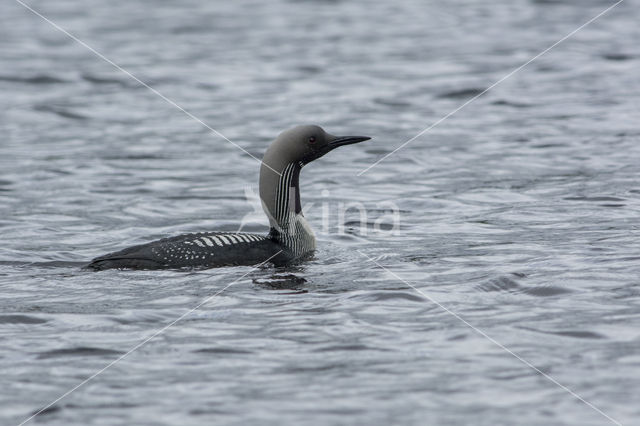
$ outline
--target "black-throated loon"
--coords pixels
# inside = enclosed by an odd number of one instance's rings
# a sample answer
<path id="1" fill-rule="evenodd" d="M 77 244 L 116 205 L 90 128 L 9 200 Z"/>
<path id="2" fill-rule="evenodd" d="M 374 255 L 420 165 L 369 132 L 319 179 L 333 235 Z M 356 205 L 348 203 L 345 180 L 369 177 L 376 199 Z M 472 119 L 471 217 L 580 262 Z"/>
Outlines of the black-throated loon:
<path id="1" fill-rule="evenodd" d="M 302 214 L 299 190 L 299 174 L 302 167 L 338 147 L 365 141 L 371 138 L 362 136 L 347 136 L 339 137 L 326 133 L 320 126 L 306 125 L 295 127 L 281 133 L 265 152 L 260 169 L 259 190 L 263 208 L 269 219 L 270 231 L 267 236 L 244 233 L 218 232 L 206 232 L 181 235 L 131 247 L 96 258 L 87 267 L 97 270 L 113 268 L 156 269 L 191 267 L 215 267 L 235 265 L 253 265 L 269 261 L 279 266 L 309 256 L 315 250 L 316 244 L 313 232 Z"/>

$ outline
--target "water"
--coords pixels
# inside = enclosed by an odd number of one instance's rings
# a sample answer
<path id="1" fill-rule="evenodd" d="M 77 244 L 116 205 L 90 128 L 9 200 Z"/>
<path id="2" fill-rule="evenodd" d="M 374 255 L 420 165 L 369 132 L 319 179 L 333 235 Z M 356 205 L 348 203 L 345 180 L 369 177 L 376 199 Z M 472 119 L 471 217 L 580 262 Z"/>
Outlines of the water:
<path id="1" fill-rule="evenodd" d="M 179 322 L 30 421 L 35 424 L 85 425 L 96 424 L 519 424 L 598 425 L 612 422 L 437 305 L 434 300 L 622 424 L 637 423 L 640 385 L 640 229 L 639 10 L 633 1 L 625 2 L 367 172 L 359 172 L 612 4 L 606 1 L 376 2 L 367 5 L 343 2 L 115 2 L 32 1 L 34 8 L 258 157 L 279 131 L 300 123 L 318 123 L 332 133 L 374 135 L 374 140 L 333 153 L 303 170 L 302 193 L 309 221 L 318 232 L 319 249 L 313 261 L 285 269 L 236 267 L 202 271 L 83 271 L 78 265 L 105 252 L 183 232 L 235 229 L 253 209 L 244 196 L 257 188 L 257 162 L 18 4 L 9 0 L 0 6 L 0 155 L 0 378 L 0 424 L 17 424 L 229 284 L 234 284 Z M 388 212 L 383 201 L 396 203 L 401 218 L 397 232 L 373 232 L 374 222 Z M 369 214 L 362 229 L 356 211 L 339 216 L 340 203 L 361 202 Z M 263 231 L 260 223 L 247 223 L 244 231 Z M 323 224 L 322 203 L 331 214 Z"/>

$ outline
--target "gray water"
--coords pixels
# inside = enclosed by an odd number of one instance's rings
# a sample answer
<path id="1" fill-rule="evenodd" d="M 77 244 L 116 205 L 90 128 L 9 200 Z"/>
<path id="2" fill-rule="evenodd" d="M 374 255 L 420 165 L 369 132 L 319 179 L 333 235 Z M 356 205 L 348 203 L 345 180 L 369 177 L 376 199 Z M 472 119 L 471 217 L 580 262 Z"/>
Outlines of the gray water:
<path id="1" fill-rule="evenodd" d="M 43 407 L 49 407 L 29 423 L 58 425 L 343 424 L 601 425 L 616 422 L 636 425 L 640 416 L 640 181 L 640 9 L 637 1 L 626 1 L 362 175 L 358 173 L 611 5 L 612 1 L 420 1 L 378 2 L 30 1 L 35 9 L 257 157 L 280 131 L 299 123 L 316 123 L 335 134 L 366 134 L 374 140 L 342 149 L 305 168 L 301 178 L 306 217 L 318 233 L 318 250 L 313 260 L 284 269 L 239 267 L 181 271 L 85 271 L 79 267 L 92 256 L 187 231 L 236 230 L 247 215 L 258 219 L 244 193 L 257 190 L 258 162 L 14 1 L 5 0 L 0 9 L 0 424 L 18 424 Z M 211 300 L 55 404 L 48 404 L 220 290 Z M 398 227 L 376 230 L 376 221 L 388 219 L 390 202 L 398 206 Z M 368 214 L 361 227 L 358 211 L 339 214 L 342 204 L 360 202 Z M 250 220 L 242 230 L 264 232 L 265 226 Z M 590 404 L 583 402 L 558 385 L 566 386 Z"/>

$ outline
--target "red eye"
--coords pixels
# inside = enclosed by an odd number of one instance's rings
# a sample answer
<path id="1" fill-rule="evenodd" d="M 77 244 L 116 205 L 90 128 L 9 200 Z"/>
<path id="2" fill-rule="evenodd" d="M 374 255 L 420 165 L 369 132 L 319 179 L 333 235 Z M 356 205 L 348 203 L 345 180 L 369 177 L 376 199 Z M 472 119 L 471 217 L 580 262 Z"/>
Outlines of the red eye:
<path id="1" fill-rule="evenodd" d="M 315 144 L 316 142 L 316 138 L 313 136 L 309 138 L 309 143 L 311 144 Z"/>

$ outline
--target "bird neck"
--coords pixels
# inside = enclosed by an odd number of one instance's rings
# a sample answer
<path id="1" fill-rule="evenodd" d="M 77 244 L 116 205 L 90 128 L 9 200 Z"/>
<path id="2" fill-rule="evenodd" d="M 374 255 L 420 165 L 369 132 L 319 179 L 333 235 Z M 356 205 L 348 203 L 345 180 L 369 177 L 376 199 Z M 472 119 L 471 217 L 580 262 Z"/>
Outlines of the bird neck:
<path id="1" fill-rule="evenodd" d="M 282 168 L 279 177 L 275 172 L 262 169 L 260 180 L 260 191 L 263 208 L 269 219 L 271 228 L 270 233 L 271 238 L 287 247 L 297 255 L 315 249 L 315 237 L 303 215 L 300 201 L 299 180 L 300 171 L 302 166 L 298 161 L 287 164 Z"/>
<path id="2" fill-rule="evenodd" d="M 301 207 L 299 189 L 299 176 L 301 168 L 300 164 L 296 163 L 289 163 L 282 168 L 279 176 L 274 180 L 272 175 L 266 182 L 261 175 L 260 186 L 260 191 L 264 209 L 269 219 L 271 227 L 276 229 L 280 233 L 289 233 L 293 230 L 291 228 L 297 216 L 302 214 Z"/>

